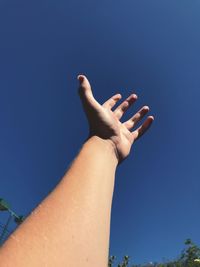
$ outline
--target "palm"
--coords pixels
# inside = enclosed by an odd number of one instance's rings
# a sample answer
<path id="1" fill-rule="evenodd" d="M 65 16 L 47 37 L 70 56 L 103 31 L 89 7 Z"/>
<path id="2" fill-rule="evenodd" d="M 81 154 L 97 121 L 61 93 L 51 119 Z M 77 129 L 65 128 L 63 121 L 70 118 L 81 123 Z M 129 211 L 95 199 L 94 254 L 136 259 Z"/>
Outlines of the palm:
<path id="1" fill-rule="evenodd" d="M 146 114 L 150 109 L 146 106 L 142 107 L 138 112 L 127 121 L 122 123 L 120 120 L 123 115 L 130 106 L 136 101 L 137 97 L 135 94 L 130 95 L 126 100 L 115 109 L 114 108 L 115 104 L 121 99 L 121 95 L 117 94 L 112 97 L 106 101 L 103 105 L 100 105 L 95 99 L 92 93 L 91 87 L 89 82 L 85 76 L 81 75 L 79 79 L 81 83 L 80 89 L 79 91 L 83 104 L 88 120 L 90 128 L 90 136 L 96 135 L 104 139 L 109 139 L 115 144 L 118 153 L 122 159 L 126 157 L 129 153 L 133 142 L 143 135 L 150 126 L 153 120 L 152 116 L 147 117 L 146 121 L 138 128 L 133 131 L 131 131 L 135 126 Z"/>

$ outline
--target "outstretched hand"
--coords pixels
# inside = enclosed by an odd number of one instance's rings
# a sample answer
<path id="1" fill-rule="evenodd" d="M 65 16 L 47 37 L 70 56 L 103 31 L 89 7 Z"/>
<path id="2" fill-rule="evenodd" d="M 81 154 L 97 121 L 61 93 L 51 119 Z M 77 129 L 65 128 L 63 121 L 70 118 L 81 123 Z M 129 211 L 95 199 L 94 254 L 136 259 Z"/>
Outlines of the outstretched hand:
<path id="1" fill-rule="evenodd" d="M 83 75 L 79 75 L 78 79 L 80 83 L 79 92 L 83 105 L 89 124 L 90 132 L 90 136 L 97 136 L 103 139 L 107 140 L 113 144 L 119 161 L 120 162 L 129 155 L 132 144 L 144 134 L 149 128 L 154 120 L 154 116 L 148 116 L 144 122 L 141 126 L 134 130 L 133 129 L 143 117 L 147 114 L 149 110 L 149 106 L 144 106 L 135 114 L 128 120 L 122 123 L 120 120 L 129 107 L 137 100 L 137 95 L 132 94 L 116 108 L 114 110 L 114 107 L 121 98 L 121 94 L 116 94 L 106 101 L 103 105 L 99 104 L 95 98 L 94 98 L 90 84 L 87 78 Z"/>

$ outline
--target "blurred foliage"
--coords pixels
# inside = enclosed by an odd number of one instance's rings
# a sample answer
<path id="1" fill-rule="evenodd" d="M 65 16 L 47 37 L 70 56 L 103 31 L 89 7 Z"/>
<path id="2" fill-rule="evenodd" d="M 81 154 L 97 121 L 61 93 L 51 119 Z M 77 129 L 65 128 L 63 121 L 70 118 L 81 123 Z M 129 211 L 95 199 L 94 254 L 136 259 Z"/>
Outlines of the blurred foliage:
<path id="1" fill-rule="evenodd" d="M 125 255 L 121 263 L 115 264 L 116 257 L 114 256 L 110 256 L 109 258 L 108 267 L 157 267 L 200 267 L 200 249 L 197 245 L 193 243 L 191 239 L 187 239 L 184 244 L 185 244 L 185 248 L 177 258 L 178 259 L 173 260 L 163 263 L 152 262 L 145 264 L 139 264 L 130 263 L 130 257 Z"/>

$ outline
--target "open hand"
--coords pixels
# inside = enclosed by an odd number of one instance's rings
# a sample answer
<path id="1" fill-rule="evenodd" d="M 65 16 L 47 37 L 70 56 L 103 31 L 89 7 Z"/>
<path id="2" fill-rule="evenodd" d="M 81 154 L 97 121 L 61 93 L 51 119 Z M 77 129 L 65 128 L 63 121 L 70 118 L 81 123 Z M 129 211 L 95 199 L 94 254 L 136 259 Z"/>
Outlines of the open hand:
<path id="1" fill-rule="evenodd" d="M 85 75 L 79 75 L 78 79 L 80 83 L 79 92 L 83 105 L 89 124 L 90 132 L 90 136 L 97 136 L 110 142 L 111 141 L 115 148 L 119 162 L 129 155 L 132 144 L 146 132 L 149 128 L 154 120 L 154 116 L 148 116 L 144 123 L 136 129 L 132 130 L 143 117 L 147 114 L 149 110 L 149 106 L 144 106 L 135 114 L 128 120 L 122 123 L 120 120 L 129 107 L 136 101 L 137 97 L 135 94 L 130 95 L 127 99 L 120 104 L 117 108 L 113 109 L 116 103 L 121 99 L 121 95 L 117 94 L 113 96 L 109 99 L 102 105 L 97 102 L 93 95 L 91 87 L 89 82 Z"/>

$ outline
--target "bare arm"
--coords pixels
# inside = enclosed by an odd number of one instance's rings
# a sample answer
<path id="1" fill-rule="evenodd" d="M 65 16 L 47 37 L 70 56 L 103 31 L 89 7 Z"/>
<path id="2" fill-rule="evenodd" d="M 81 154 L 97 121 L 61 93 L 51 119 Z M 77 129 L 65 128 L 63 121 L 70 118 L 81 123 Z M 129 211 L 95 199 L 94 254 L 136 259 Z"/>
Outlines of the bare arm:
<path id="1" fill-rule="evenodd" d="M 79 78 L 81 86 L 79 90 L 82 102 L 89 122 L 90 130 L 90 138 L 86 141 L 77 157 L 68 171 L 57 186 L 31 214 L 5 243 L 0 252 L 0 261 L 2 267 L 31 267 L 35 266 L 62 267 L 68 266 L 73 267 L 92 267 L 96 266 L 101 267 L 106 267 L 108 263 L 110 224 L 110 218 L 116 167 L 130 153 L 130 149 L 135 140 L 141 136 L 149 127 L 153 121 L 153 117 L 149 116 L 143 124 L 137 130 L 130 132 L 134 125 L 149 111 L 148 107 L 144 107 L 129 120 L 124 123 L 119 122 L 121 117 L 128 107 L 134 103 L 136 99 L 136 95 L 132 95 L 113 111 L 112 108 L 121 97 L 118 93 L 102 105 L 97 102 L 93 96 L 89 82 L 85 76 L 81 75 Z"/>

